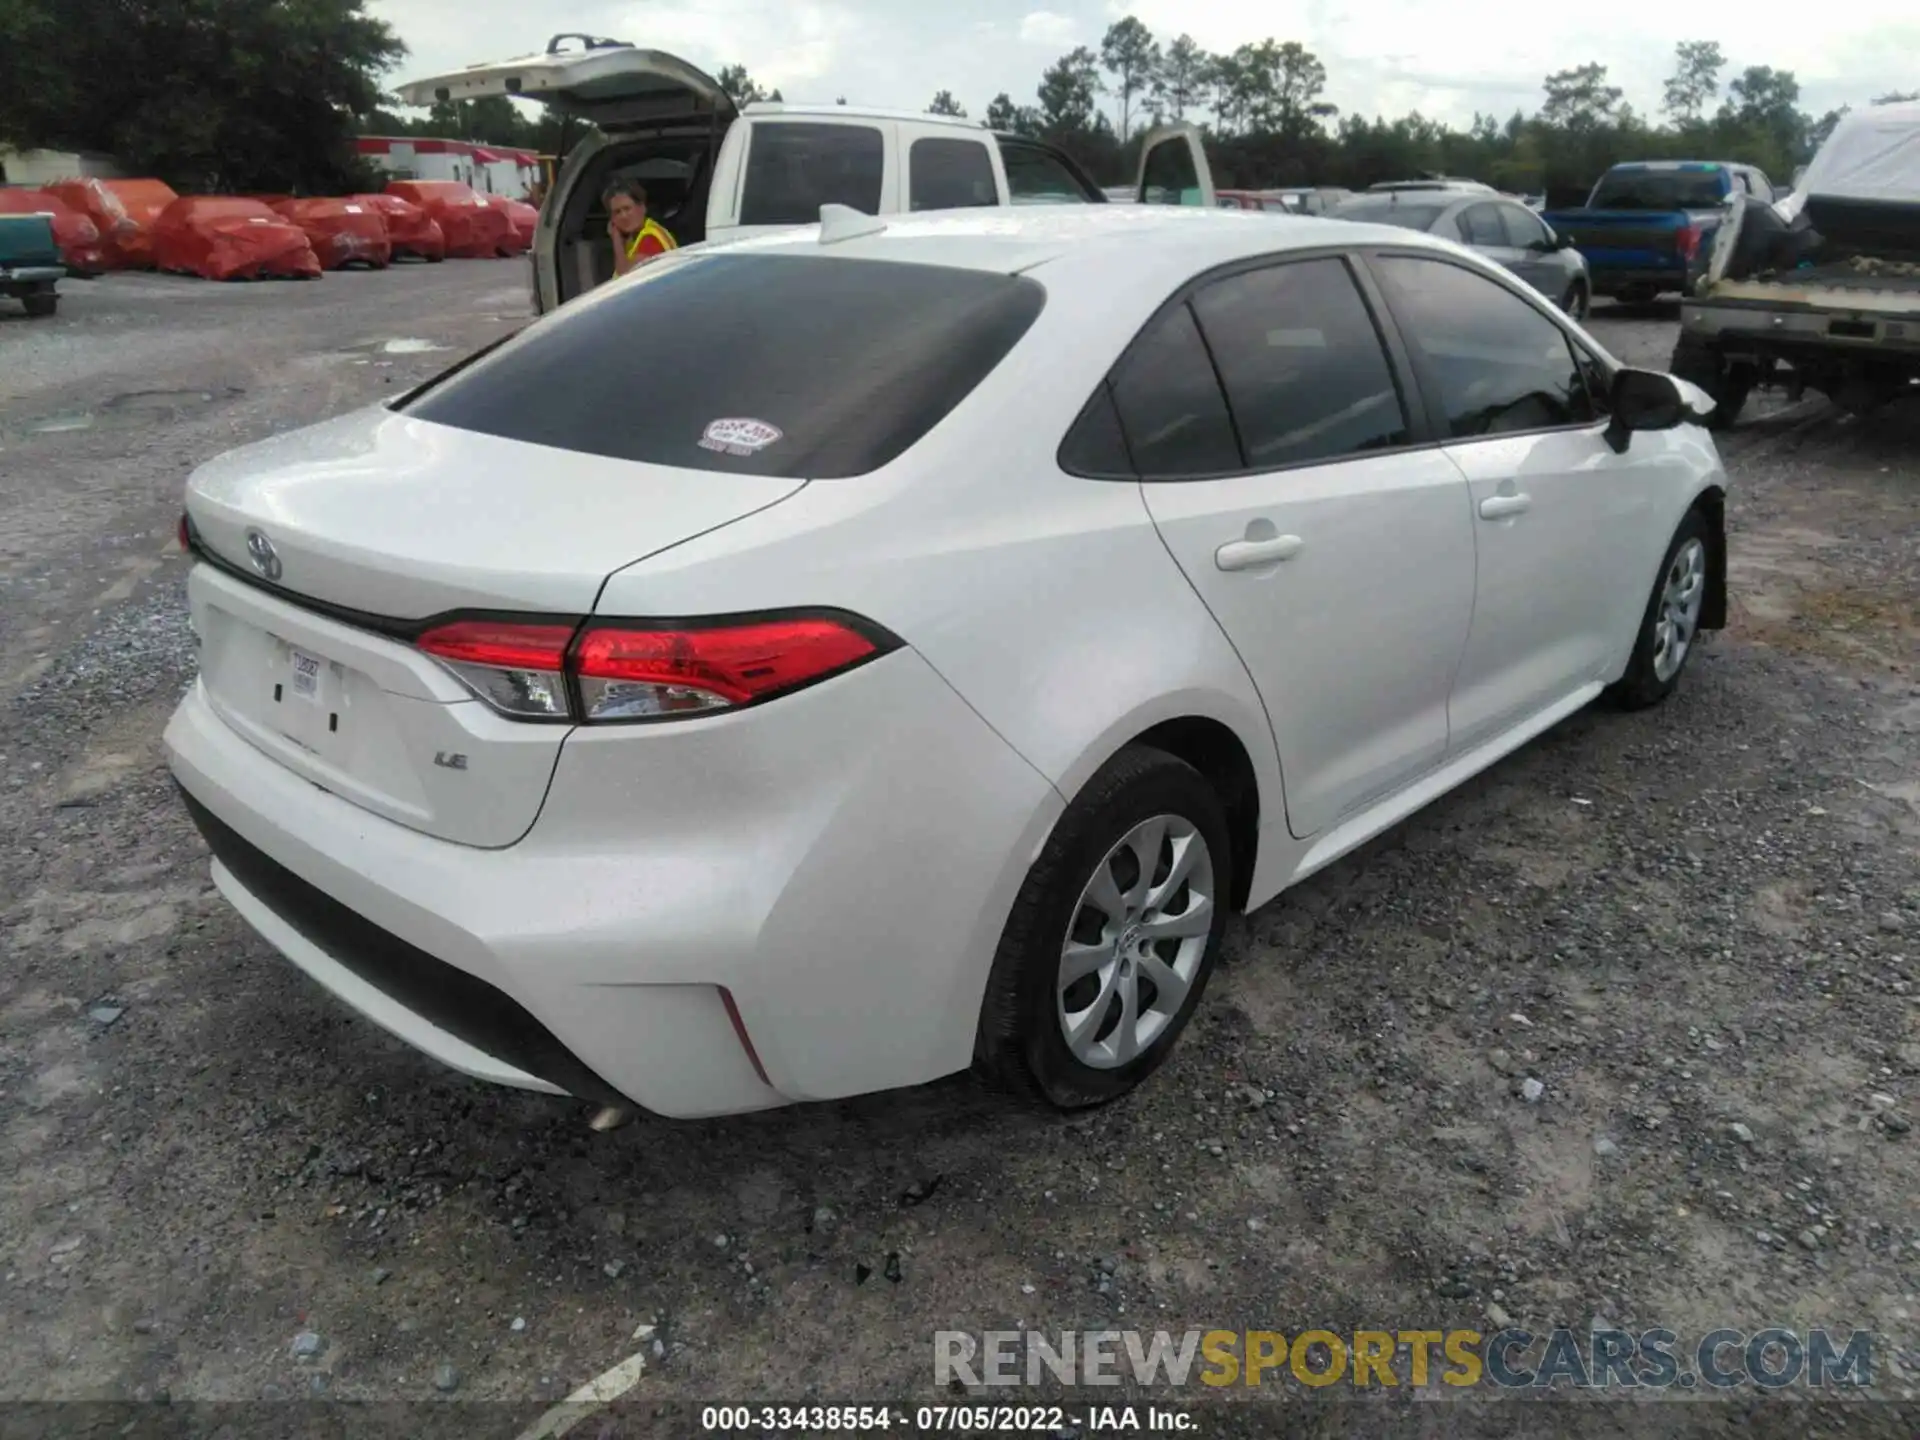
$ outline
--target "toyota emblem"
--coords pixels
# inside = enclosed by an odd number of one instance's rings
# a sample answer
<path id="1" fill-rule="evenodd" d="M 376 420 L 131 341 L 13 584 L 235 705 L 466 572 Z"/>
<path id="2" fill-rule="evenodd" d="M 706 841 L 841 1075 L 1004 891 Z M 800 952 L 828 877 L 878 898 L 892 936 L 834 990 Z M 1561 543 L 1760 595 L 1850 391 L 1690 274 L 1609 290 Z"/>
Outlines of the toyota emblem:
<path id="1" fill-rule="evenodd" d="M 282 563 L 270 539 L 260 529 L 249 529 L 246 533 L 246 546 L 252 565 L 261 576 L 270 582 L 279 581 L 283 572 Z"/>

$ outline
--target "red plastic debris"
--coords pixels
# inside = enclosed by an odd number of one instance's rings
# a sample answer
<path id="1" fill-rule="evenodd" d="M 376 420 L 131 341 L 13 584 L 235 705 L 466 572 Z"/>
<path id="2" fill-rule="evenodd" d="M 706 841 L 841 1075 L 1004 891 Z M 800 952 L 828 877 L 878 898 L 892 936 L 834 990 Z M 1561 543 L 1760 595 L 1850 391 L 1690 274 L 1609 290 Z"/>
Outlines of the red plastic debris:
<path id="1" fill-rule="evenodd" d="M 92 220 L 99 232 L 109 263 L 116 268 L 152 268 L 154 264 L 152 229 L 160 214 L 179 196 L 171 187 L 156 179 L 107 180 L 90 178 L 56 181 L 43 188 Z"/>

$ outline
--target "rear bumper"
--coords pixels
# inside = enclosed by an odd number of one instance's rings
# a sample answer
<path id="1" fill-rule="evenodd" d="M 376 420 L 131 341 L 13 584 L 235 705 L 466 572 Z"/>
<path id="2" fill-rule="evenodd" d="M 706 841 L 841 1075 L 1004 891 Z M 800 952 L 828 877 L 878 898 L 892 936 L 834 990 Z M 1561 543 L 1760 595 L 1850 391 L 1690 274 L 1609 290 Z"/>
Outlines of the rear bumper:
<path id="1" fill-rule="evenodd" d="M 1588 255 L 1592 289 L 1596 295 L 1614 297 L 1627 290 L 1652 288 L 1656 293 L 1687 293 L 1698 272 L 1668 267 L 1610 267 Z"/>
<path id="2" fill-rule="evenodd" d="M 1851 353 L 1878 363 L 1897 361 L 1920 363 L 1920 304 L 1913 305 L 1906 314 L 1883 313 L 1869 307 L 1849 308 L 1744 300 L 1708 300 L 1690 300 L 1682 306 L 1681 334 L 1726 351 L 1747 352 L 1762 357 L 1790 357 L 1795 351 L 1818 350 L 1840 354 Z"/>
<path id="3" fill-rule="evenodd" d="M 12 266 L 0 265 L 0 286 L 37 285 L 56 282 L 67 277 L 67 269 L 62 265 L 28 265 Z"/>
<path id="4" fill-rule="evenodd" d="M 732 1113 L 921 1083 L 970 1064 L 985 976 L 1016 891 L 1062 805 L 1054 791 L 910 649 L 762 708 L 675 726 L 576 731 L 565 744 L 544 809 L 525 839 L 506 849 L 478 849 L 434 838 L 367 812 L 291 773 L 229 728 L 195 685 L 165 735 L 171 766 L 216 857 L 215 881 L 257 932 L 340 999 L 446 1065 L 495 1082 L 630 1103 L 674 1118 Z M 728 1009 L 729 998 L 755 1053 L 744 1049 Z"/>

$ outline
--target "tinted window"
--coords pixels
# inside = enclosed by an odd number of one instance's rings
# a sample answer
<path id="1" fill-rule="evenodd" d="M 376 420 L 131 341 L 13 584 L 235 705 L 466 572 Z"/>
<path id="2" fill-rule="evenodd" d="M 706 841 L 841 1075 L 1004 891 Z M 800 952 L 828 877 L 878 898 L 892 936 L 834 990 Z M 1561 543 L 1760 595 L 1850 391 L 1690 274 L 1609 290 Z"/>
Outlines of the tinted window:
<path id="1" fill-rule="evenodd" d="M 1420 369 L 1422 384 L 1442 402 L 1448 434 L 1455 437 L 1482 436 L 1587 422 L 1597 415 L 1562 329 L 1508 289 L 1462 267 L 1436 261 L 1391 256 L 1374 262 L 1388 291 L 1404 337 Z"/>
<path id="2" fill-rule="evenodd" d="M 1102 478 L 1130 478 L 1135 474 L 1109 386 L 1103 383 L 1089 400 L 1063 443 L 1059 457 L 1061 467 L 1074 474 Z"/>
<path id="3" fill-rule="evenodd" d="M 1233 276 L 1206 287 L 1192 302 L 1227 395 L 1249 467 L 1258 469 L 1332 459 L 1409 442 L 1406 420 L 1376 329 L 1345 265 L 1340 260 L 1326 259 L 1280 265 Z"/>
<path id="4" fill-rule="evenodd" d="M 1665 211 L 1688 209 L 1710 209 L 1718 206 L 1729 186 L 1726 174 L 1717 169 L 1709 171 L 1610 171 L 1597 183 L 1589 203 L 1591 208 L 1620 210 Z"/>
<path id="5" fill-rule="evenodd" d="M 1497 206 L 1483 204 L 1469 207 L 1462 216 L 1462 229 L 1467 243 L 1474 246 L 1493 247 L 1504 247 L 1508 244 Z"/>
<path id="6" fill-rule="evenodd" d="M 696 470 L 828 479 L 866 473 L 897 457 L 961 402 L 1019 340 L 1043 307 L 1044 291 L 1027 278 L 930 265 L 804 256 L 713 253 L 657 262 L 635 277 L 571 303 L 430 389 L 404 408 L 413 418 L 559 449 Z M 712 421 L 754 420 L 779 432 L 744 455 L 706 447 Z"/>
<path id="7" fill-rule="evenodd" d="M 1509 246 L 1522 249 L 1544 245 L 1550 240 L 1545 225 L 1529 211 L 1517 205 L 1504 205 L 1499 208 Z"/>
<path id="8" fill-rule="evenodd" d="M 1191 147 L 1183 137 L 1158 143 L 1148 155 L 1144 173 L 1144 193 L 1141 198 L 1148 203 L 1170 205 L 1196 205 L 1200 203 L 1199 181 Z"/>
<path id="9" fill-rule="evenodd" d="M 1141 477 L 1164 478 L 1231 472 L 1242 468 L 1242 459 L 1225 401 L 1208 354 L 1189 308 L 1183 304 L 1164 314 L 1145 332 L 1114 377 L 1113 393 L 1134 465 Z"/>
<path id="10" fill-rule="evenodd" d="M 982 141 L 942 138 L 921 138 L 912 142 L 909 154 L 910 210 L 958 208 L 996 205 L 998 200 L 990 154 Z"/>
<path id="11" fill-rule="evenodd" d="M 885 147 L 880 130 L 869 126 L 761 120 L 753 124 L 740 217 L 741 225 L 816 224 L 822 204 L 835 203 L 871 214 L 879 213 Z"/>
<path id="12" fill-rule="evenodd" d="M 1365 223 L 1387 224 L 1418 231 L 1430 229 L 1446 207 L 1440 204 L 1397 201 L 1395 197 L 1385 195 L 1351 200 L 1341 203 L 1332 213 L 1335 218 Z"/>
<path id="13" fill-rule="evenodd" d="M 1001 140 L 1000 146 L 1011 202 L 1016 203 L 1086 202 L 1089 198 L 1071 171 L 1060 159 L 1040 148 Z"/>

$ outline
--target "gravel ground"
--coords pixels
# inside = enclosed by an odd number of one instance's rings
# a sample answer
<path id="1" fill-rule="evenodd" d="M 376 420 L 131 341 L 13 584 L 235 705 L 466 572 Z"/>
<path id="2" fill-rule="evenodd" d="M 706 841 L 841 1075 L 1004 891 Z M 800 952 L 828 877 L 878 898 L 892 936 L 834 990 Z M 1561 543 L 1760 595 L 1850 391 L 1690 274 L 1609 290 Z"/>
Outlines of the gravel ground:
<path id="1" fill-rule="evenodd" d="M 469 349 L 523 316 L 520 269 L 476 263 L 247 288 L 128 276 L 70 287 L 59 322 L 0 323 L 0 1186 L 0 1400 L 510 1400 L 462 1413 L 461 1433 L 512 1435 L 524 1416 L 639 1351 L 647 1369 L 632 1398 L 931 1398 L 935 1329 L 1587 1327 L 1873 1329 L 1879 1405 L 1685 1406 L 1695 1429 L 1910 1435 L 1920 1374 L 1920 1136 L 1920 495 L 1920 413 L 1848 421 L 1817 405 L 1761 407 L 1728 437 L 1735 613 L 1668 705 L 1636 716 L 1584 712 L 1356 855 L 1236 925 L 1207 1003 L 1167 1071 L 1132 1100 L 1074 1120 L 1010 1111 L 966 1083 L 710 1123 L 641 1122 L 597 1136 L 578 1105 L 487 1088 L 443 1071 L 319 994 L 218 903 L 159 759 L 158 733 L 193 664 L 170 537 L 184 471 L 221 448 L 379 396 L 445 361 L 394 339 Z M 1425 1434 L 1561 1433 L 1596 1416 L 1576 1405 L 1529 1432 L 1507 1407 L 1391 1406 Z M 1659 364 L 1672 345 L 1672 312 L 1601 312 L 1594 329 L 1625 360 Z M 1328 1434 L 1354 1407 L 1296 1403 L 1288 1419 Z M 1606 1433 L 1645 1433 L 1611 1406 Z"/>

